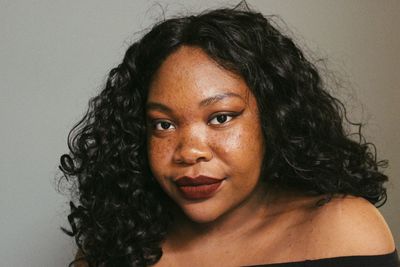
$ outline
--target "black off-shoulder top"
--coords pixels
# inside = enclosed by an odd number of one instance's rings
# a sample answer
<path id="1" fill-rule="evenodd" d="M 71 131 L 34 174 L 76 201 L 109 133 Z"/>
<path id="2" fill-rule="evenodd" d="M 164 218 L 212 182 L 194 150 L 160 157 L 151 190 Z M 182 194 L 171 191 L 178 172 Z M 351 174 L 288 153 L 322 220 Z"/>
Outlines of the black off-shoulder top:
<path id="1" fill-rule="evenodd" d="M 294 262 L 280 263 L 272 264 L 256 265 L 246 266 L 249 267 L 400 267 L 399 257 L 397 253 L 397 248 L 392 253 L 380 255 L 354 256 L 345 256 L 339 257 L 325 258 L 313 260 L 309 260 Z"/>

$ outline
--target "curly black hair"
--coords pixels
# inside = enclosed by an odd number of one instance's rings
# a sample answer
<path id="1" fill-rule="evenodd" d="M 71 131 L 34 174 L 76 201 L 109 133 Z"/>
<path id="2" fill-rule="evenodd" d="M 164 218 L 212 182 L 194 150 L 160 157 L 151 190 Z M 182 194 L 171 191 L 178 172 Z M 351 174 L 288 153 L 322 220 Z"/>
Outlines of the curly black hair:
<path id="1" fill-rule="evenodd" d="M 166 58 L 183 45 L 201 48 L 205 53 L 222 67 L 243 77 L 257 101 L 267 152 L 263 164 L 263 178 L 272 186 L 300 190 L 307 194 L 317 196 L 339 194 L 360 196 L 377 206 L 385 204 L 387 197 L 384 183 L 389 179 L 381 171 L 387 161 L 377 161 L 373 144 L 367 143 L 361 133 L 361 124 L 354 124 L 347 119 L 345 107 L 339 100 L 328 93 L 327 87 L 314 64 L 309 61 L 292 39 L 273 26 L 270 19 L 249 8 L 221 8 L 203 12 L 199 14 L 172 18 L 156 23 L 149 32 L 128 48 L 122 62 L 110 72 L 104 89 L 89 101 L 89 108 L 84 118 L 75 125 L 68 136 L 69 154 L 62 155 L 60 166 L 65 178 L 76 184 L 78 200 L 69 204 L 71 209 L 68 219 L 72 229 L 63 231 L 74 237 L 84 259 L 92 266 L 148 266 L 156 263 L 162 256 L 161 243 L 174 219 L 169 209 L 171 201 L 152 177 L 147 158 L 145 108 L 148 88 L 154 74 Z M 357 141 L 343 126 L 345 122 L 358 126 Z"/>

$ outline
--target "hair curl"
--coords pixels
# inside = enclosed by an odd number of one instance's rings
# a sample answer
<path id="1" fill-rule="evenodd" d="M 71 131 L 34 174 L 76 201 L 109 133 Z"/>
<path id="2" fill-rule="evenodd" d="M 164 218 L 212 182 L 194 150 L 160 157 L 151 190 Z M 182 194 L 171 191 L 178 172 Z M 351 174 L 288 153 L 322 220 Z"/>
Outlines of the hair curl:
<path id="1" fill-rule="evenodd" d="M 67 179 L 74 178 L 78 191 L 78 204 L 70 203 L 71 211 L 68 217 L 72 231 L 64 231 L 74 237 L 85 260 L 92 266 L 145 266 L 155 264 L 162 256 L 160 245 L 174 219 L 167 208 L 171 201 L 152 178 L 147 160 L 145 110 L 147 90 L 153 76 L 166 57 L 183 45 L 199 47 L 221 66 L 242 76 L 257 100 L 267 151 L 263 166 L 263 172 L 269 184 L 285 188 L 294 188 L 315 195 L 349 194 L 362 197 L 376 205 L 385 203 L 387 196 L 383 183 L 389 179 L 378 170 L 385 165 L 387 161 L 377 161 L 375 153 L 361 135 L 361 124 L 353 124 L 347 120 L 344 106 L 339 100 L 329 94 L 315 66 L 306 59 L 302 52 L 290 38 L 279 31 L 260 13 L 248 9 L 244 10 L 220 8 L 195 15 L 171 18 L 158 23 L 141 39 L 130 46 L 125 55 L 121 64 L 110 71 L 105 87 L 97 97 L 91 98 L 86 116 L 71 130 L 68 139 L 70 153 L 62 155 L 60 167 Z M 359 127 L 359 141 L 354 141 L 344 129 L 343 120 Z"/>

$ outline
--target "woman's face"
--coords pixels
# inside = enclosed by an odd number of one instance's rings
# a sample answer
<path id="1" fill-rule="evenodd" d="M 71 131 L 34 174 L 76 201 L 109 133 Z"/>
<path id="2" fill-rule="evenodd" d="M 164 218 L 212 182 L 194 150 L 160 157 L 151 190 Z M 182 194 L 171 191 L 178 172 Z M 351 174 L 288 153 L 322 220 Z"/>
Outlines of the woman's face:
<path id="1" fill-rule="evenodd" d="M 223 215 L 251 202 L 254 194 L 259 186 L 259 179 L 264 150 L 264 143 L 256 101 L 243 79 L 219 66 L 199 48 L 182 46 L 165 60 L 158 70 L 150 87 L 146 109 L 148 125 L 148 156 L 152 173 L 163 189 L 178 205 L 189 218 L 196 222 L 211 222 Z M 196 180 L 200 175 L 216 179 Z"/>

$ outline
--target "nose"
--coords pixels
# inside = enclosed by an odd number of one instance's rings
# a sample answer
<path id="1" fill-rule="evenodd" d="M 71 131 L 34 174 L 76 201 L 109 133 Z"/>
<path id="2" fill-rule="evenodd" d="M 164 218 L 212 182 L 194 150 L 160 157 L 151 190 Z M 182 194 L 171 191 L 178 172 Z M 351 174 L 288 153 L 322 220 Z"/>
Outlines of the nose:
<path id="1" fill-rule="evenodd" d="M 202 161 L 206 162 L 212 160 L 213 156 L 212 150 L 207 141 L 207 135 L 202 130 L 198 129 L 190 129 L 183 131 L 179 137 L 179 141 L 173 157 L 174 162 L 181 164 L 189 164 L 191 165 Z"/>

